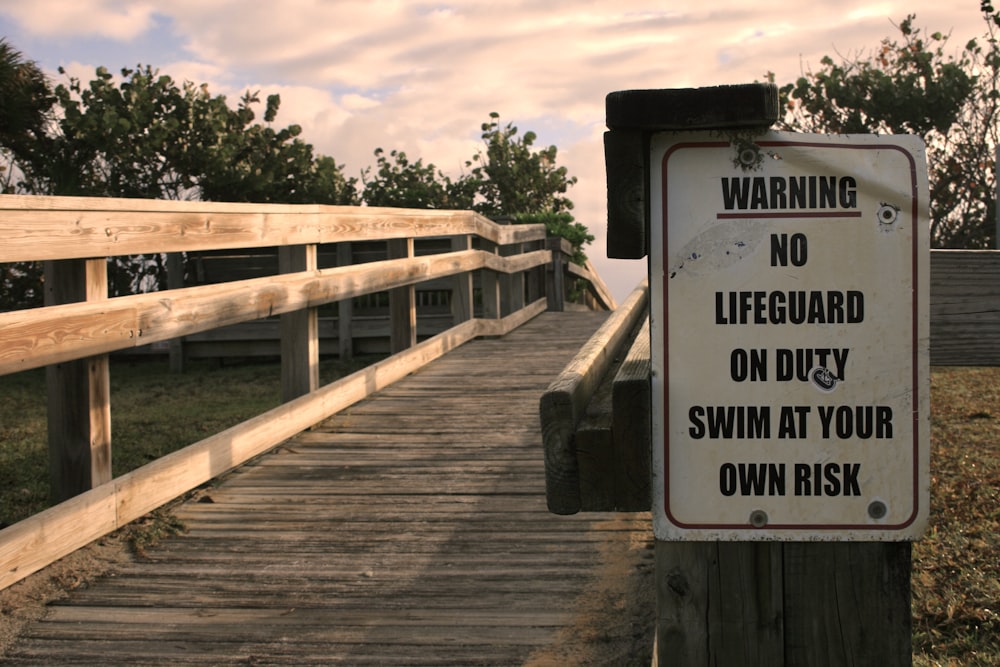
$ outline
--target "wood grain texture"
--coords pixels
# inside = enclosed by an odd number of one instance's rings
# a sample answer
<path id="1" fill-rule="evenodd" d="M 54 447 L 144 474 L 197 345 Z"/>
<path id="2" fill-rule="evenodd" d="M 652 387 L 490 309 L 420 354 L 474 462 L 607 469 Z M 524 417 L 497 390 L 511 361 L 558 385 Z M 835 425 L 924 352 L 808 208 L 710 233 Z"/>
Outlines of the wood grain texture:
<path id="1" fill-rule="evenodd" d="M 115 298 L 101 303 L 81 303 L 0 314 L 0 375 L 79 358 L 130 348 L 305 308 L 490 266 L 495 270 L 520 269 L 548 258 L 542 253 L 532 253 L 527 260 L 499 258 L 481 251 L 464 251 L 321 270 Z"/>
<path id="2" fill-rule="evenodd" d="M 468 665 L 525 665 L 579 621 L 578 596 L 593 588 L 607 547 L 649 528 L 648 514 L 633 518 L 597 514 L 558 518 L 546 511 L 536 409 L 541 391 L 605 318 L 603 313 L 546 313 L 503 338 L 475 340 L 252 462 L 174 513 L 188 525 L 187 535 L 167 540 L 142 558 L 50 607 L 48 617 L 31 625 L 4 663 L 14 665 L 94 664 L 190 665 L 223 664 Z"/>
<path id="3" fill-rule="evenodd" d="M 0 262 L 99 257 L 135 254 L 328 243 L 352 241 L 439 237 L 471 233 L 503 245 L 546 238 L 544 225 L 499 225 L 473 212 L 316 205 L 245 204 L 124 199 L 6 195 L 0 198 L 0 237 L 5 238 L 0 250 Z"/>
<path id="4" fill-rule="evenodd" d="M 615 453 L 614 478 L 616 506 L 617 511 L 648 511 L 651 507 L 652 438 L 650 373 L 651 369 L 650 324 L 648 315 L 614 378 L 612 389 L 612 429 Z"/>
<path id="5" fill-rule="evenodd" d="M 931 252 L 930 271 L 930 345 L 931 365 L 990 366 L 1000 365 L 1000 251 L 992 250 L 973 251 L 955 250 L 936 250 Z"/>
<path id="6" fill-rule="evenodd" d="M 279 444 L 284 440 L 399 380 L 478 336 L 503 336 L 544 311 L 544 299 L 524 309 L 502 320 L 469 320 L 390 358 L 380 361 L 307 395 L 291 401 L 240 424 L 156 460 L 82 495 L 102 499 L 110 494 L 112 504 L 102 508 L 108 515 L 94 518 L 92 503 L 81 510 L 78 502 L 64 503 L 0 531 L 0 588 L 5 587 L 113 529 L 122 526 Z M 40 534 L 51 544 L 44 552 L 49 561 L 26 555 Z M 73 522 L 86 520 L 107 529 L 101 534 L 78 530 Z M 476 376 L 475 369 L 470 369 L 469 376 Z"/>
<path id="7" fill-rule="evenodd" d="M 644 280 L 583 347 L 550 385 L 541 398 L 539 408 L 541 418 L 545 459 L 547 496 L 550 510 L 558 514 L 572 514 L 581 510 L 580 479 L 574 440 L 575 432 L 588 404 L 623 345 L 647 311 L 648 297 L 648 281 Z"/>
<path id="8" fill-rule="evenodd" d="M 609 258 L 640 259 L 648 254 L 648 226 L 649 222 L 647 165 L 648 137 L 641 130 L 619 129 L 604 133 L 608 209 L 607 242 L 607 254 Z"/>
<path id="9" fill-rule="evenodd" d="M 606 96 L 606 124 L 611 129 L 637 129 L 650 131 L 697 129 L 752 128 L 765 129 L 777 121 L 780 112 L 777 87 L 769 82 L 693 88 L 635 90 L 614 91 Z"/>

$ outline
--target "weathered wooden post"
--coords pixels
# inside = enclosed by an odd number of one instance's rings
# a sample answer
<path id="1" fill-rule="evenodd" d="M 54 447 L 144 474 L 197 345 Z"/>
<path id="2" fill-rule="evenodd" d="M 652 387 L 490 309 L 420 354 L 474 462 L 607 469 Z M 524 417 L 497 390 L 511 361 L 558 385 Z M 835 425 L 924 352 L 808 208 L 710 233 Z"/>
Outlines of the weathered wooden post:
<path id="1" fill-rule="evenodd" d="M 657 566 L 657 659 L 659 665 L 910 665 L 910 544 L 926 530 L 929 499 L 928 246 L 928 189 L 923 143 L 916 137 L 801 135 L 768 131 L 778 114 L 777 93 L 767 84 L 698 89 L 621 91 L 607 96 L 607 149 L 610 257 L 649 257 L 651 325 L 651 482 Z"/>
<path id="2" fill-rule="evenodd" d="M 281 339 L 280 343 L 282 400 L 286 402 L 314 391 L 319 387 L 319 341 L 318 314 L 316 308 L 307 308 L 298 311 L 282 314 L 280 318 Z M 317 246 L 313 244 L 294 246 L 283 246 L 278 249 L 279 269 L 280 273 L 293 273 L 317 270 Z"/>
<path id="3" fill-rule="evenodd" d="M 48 403 L 48 436 L 52 501 L 60 502 L 112 480 L 109 362 L 107 353 L 82 359 L 66 361 L 46 368 Z M 107 262 L 105 258 L 45 261 L 45 306 L 88 301 L 99 301 L 108 299 Z M 132 335 L 141 337 L 141 331 L 134 331 Z"/>
<path id="4" fill-rule="evenodd" d="M 389 294 L 390 302 L 389 308 L 390 314 L 390 349 L 393 354 L 404 351 L 416 345 L 417 339 L 417 332 L 415 288 L 412 284 L 391 289 Z M 388 240 L 388 259 L 395 259 L 409 258 L 414 256 L 414 238 L 409 238 Z"/>

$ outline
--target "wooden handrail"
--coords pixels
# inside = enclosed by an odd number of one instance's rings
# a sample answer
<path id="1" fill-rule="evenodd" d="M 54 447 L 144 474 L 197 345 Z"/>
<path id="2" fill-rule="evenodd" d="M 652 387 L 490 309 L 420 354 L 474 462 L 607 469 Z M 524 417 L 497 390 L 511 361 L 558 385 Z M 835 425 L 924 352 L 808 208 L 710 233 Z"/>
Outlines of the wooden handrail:
<path id="1" fill-rule="evenodd" d="M 0 200 L 0 262 L 52 260 L 221 249 L 336 243 L 352 241 L 439 237 L 468 234 L 502 245 L 545 239 L 544 225 L 499 225 L 473 212 L 314 205 L 243 204 L 125 199 L 1 195 Z"/>
<path id="2" fill-rule="evenodd" d="M 103 301 L 82 302 L 0 314 L 0 375 L 94 355 L 123 350 L 243 322 L 286 313 L 432 279 L 485 268 L 498 272 L 512 273 L 547 264 L 550 258 L 544 250 L 511 257 L 502 257 L 482 251 L 464 251 L 290 274 L 120 297 Z"/>
<path id="3" fill-rule="evenodd" d="M 616 356 L 621 352 L 630 335 L 647 314 L 649 293 L 648 280 L 644 279 L 592 337 L 548 388 L 540 400 L 540 413 L 545 458 L 547 503 L 550 511 L 557 514 L 573 514 L 581 509 L 580 481 L 574 439 L 574 434 L 588 404 Z"/>
<path id="4" fill-rule="evenodd" d="M 50 449 L 80 463 L 53 465 L 54 469 L 73 467 L 72 479 L 62 473 L 72 498 L 0 532 L 0 589 L 241 463 L 476 336 L 501 336 L 546 309 L 539 279 L 518 277 L 551 263 L 553 252 L 523 247 L 546 238 L 544 225 L 500 225 L 470 211 L 433 211 L 363 207 L 268 205 L 0 195 L 0 262 L 46 261 L 48 298 L 44 307 L 0 314 L 0 375 L 45 366 L 49 368 L 50 433 L 64 433 Z M 282 315 L 282 376 L 295 391 L 282 406 L 113 480 L 110 474 L 110 407 L 107 354 L 274 315 Z M 388 290 L 399 297 L 393 309 L 413 319 L 412 285 L 448 277 L 456 283 L 455 326 L 417 345 L 411 325 L 407 349 L 334 384 L 318 388 L 316 307 Z M 276 246 L 283 252 L 280 275 L 194 287 L 177 287 L 159 292 L 107 298 L 106 257 Z M 315 268 L 317 244 L 388 240 L 407 250 L 393 259 L 322 269 Z M 413 240 L 434 237 L 451 238 L 454 251 L 413 257 Z M 483 271 L 483 319 L 471 316 L 471 272 Z M 82 421 L 61 427 L 64 413 Z M 472 236 L 479 237 L 482 249 L 470 249 Z M 517 277 L 500 281 L 496 275 Z"/>

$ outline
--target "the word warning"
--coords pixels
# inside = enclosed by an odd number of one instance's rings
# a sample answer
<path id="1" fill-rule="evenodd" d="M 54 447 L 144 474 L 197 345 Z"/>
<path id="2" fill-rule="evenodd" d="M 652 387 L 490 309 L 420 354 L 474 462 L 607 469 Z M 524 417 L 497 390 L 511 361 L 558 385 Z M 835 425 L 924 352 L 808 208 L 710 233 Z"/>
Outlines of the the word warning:
<path id="1" fill-rule="evenodd" d="M 841 539 L 886 540 L 916 539 L 925 529 L 928 506 L 928 198 L 923 144 L 916 137 L 798 135 L 773 133 L 735 141 L 704 133 L 655 135 L 651 152 L 651 271 L 655 525 L 659 539 Z"/>

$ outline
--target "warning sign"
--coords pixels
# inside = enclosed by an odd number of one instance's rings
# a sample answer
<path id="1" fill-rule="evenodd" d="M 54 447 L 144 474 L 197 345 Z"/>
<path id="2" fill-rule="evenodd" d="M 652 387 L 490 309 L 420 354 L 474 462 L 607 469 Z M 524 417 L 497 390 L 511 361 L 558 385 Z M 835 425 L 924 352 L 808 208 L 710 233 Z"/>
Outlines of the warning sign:
<path id="1" fill-rule="evenodd" d="M 651 271 L 655 530 L 657 538 L 702 540 L 811 539 L 903 540 L 920 537 L 928 514 L 929 385 L 928 362 L 928 194 L 923 143 L 915 137 L 802 135 L 772 132 L 748 140 L 705 133 L 659 134 L 651 142 Z"/>

